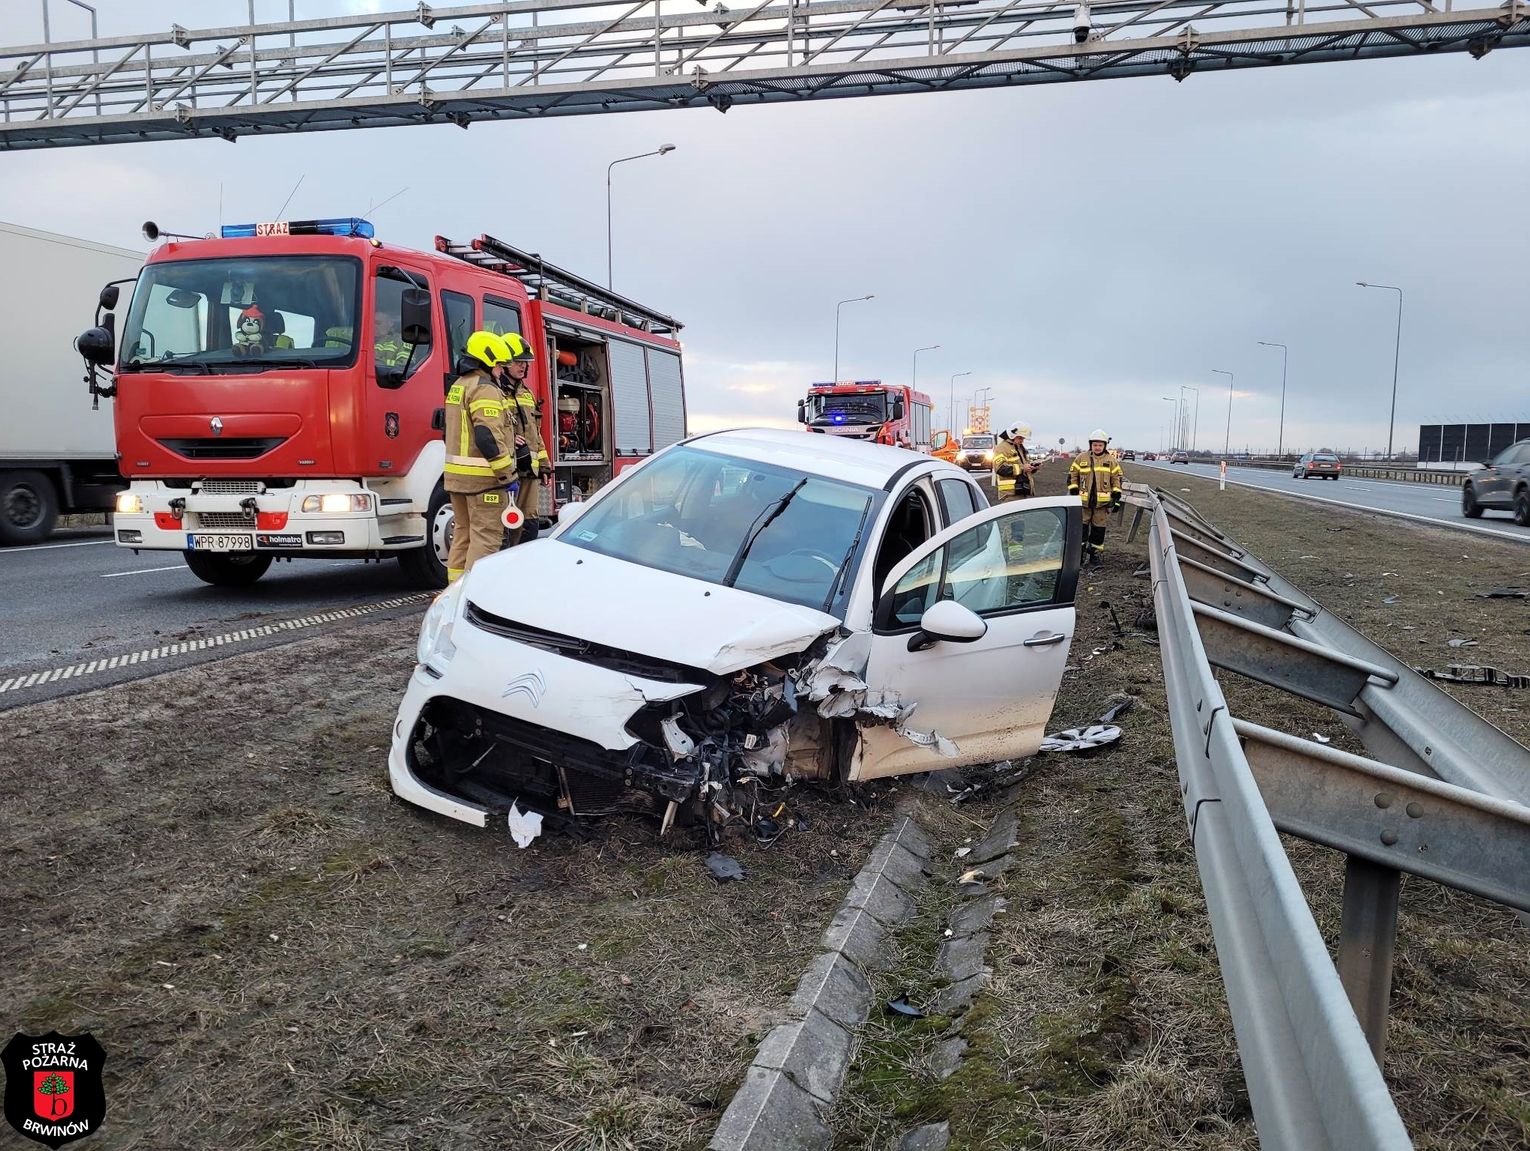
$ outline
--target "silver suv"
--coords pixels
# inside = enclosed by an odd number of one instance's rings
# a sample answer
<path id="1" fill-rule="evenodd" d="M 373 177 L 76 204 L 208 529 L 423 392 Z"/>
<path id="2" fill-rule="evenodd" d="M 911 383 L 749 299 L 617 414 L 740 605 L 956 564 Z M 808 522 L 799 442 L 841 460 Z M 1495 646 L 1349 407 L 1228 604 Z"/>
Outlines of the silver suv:
<path id="1" fill-rule="evenodd" d="M 1464 515 L 1473 518 L 1480 517 L 1486 509 L 1512 511 L 1516 523 L 1530 527 L 1530 438 L 1509 445 L 1482 468 L 1470 475 L 1463 486 L 1462 509 Z"/>

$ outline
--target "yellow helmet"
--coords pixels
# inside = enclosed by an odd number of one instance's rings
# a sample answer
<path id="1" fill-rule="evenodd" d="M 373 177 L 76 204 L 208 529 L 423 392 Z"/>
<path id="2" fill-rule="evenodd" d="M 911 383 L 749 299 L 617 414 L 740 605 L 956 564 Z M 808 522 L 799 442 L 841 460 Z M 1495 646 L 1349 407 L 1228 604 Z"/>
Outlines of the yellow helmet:
<path id="1" fill-rule="evenodd" d="M 508 353 L 507 359 L 514 361 L 530 361 L 535 359 L 535 354 L 529 342 L 524 339 L 520 334 L 512 332 L 503 335 L 502 339 L 506 346 Z"/>
<path id="2" fill-rule="evenodd" d="M 467 341 L 465 351 L 468 357 L 491 369 L 511 359 L 511 352 L 504 338 L 492 332 L 480 330 L 471 334 Z"/>

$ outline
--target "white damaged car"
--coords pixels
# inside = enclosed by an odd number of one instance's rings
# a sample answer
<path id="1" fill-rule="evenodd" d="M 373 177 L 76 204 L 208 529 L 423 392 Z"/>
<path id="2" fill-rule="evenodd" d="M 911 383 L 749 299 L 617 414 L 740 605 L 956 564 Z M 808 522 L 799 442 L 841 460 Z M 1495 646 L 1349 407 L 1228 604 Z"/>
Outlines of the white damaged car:
<path id="1" fill-rule="evenodd" d="M 791 431 L 749 429 L 692 437 L 630 468 L 586 502 L 564 505 L 553 533 L 481 561 L 434 602 L 421 625 L 416 664 L 394 728 L 388 767 L 394 792 L 414 804 L 477 825 L 519 806 L 574 816 L 635 811 L 720 825 L 749 810 L 755 789 L 808 779 L 850 782 L 1026 756 L 1037 751 L 1053 706 L 1073 634 L 1082 526 L 1077 498 L 1040 498 L 989 507 L 982 491 L 960 467 L 901 449 Z"/>

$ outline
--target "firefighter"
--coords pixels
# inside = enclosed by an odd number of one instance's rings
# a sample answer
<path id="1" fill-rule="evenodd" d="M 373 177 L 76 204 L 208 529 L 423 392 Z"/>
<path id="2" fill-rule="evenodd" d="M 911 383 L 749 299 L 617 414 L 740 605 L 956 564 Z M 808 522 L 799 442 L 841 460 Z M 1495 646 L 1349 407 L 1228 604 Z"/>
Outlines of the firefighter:
<path id="1" fill-rule="evenodd" d="M 517 333 L 507 333 L 502 337 L 510 353 L 509 361 L 502 367 L 502 385 L 511 404 L 507 412 L 512 430 L 519 486 L 516 501 L 524 517 L 524 526 L 509 533 L 511 545 L 537 537 L 536 523 L 541 488 L 549 482 L 552 470 L 542 433 L 542 410 L 528 377 L 535 356 L 529 342 Z"/>
<path id="2" fill-rule="evenodd" d="M 1073 459 L 1069 473 L 1068 492 L 1081 498 L 1085 511 L 1085 534 L 1082 559 L 1085 564 L 1097 563 L 1102 552 L 1110 513 L 1122 506 L 1122 470 L 1114 454 L 1108 450 L 1109 438 L 1104 430 L 1097 428 L 1089 434 L 1088 450 Z"/>
<path id="3" fill-rule="evenodd" d="M 1031 434 L 1031 427 L 1021 424 L 998 433 L 999 442 L 994 450 L 991 468 L 997 502 L 1027 497 L 1032 494 L 1032 476 L 1040 465 L 1031 463 L 1024 442 Z"/>
<path id="4" fill-rule="evenodd" d="M 398 333 L 397 321 L 391 314 L 380 311 L 376 317 L 376 330 L 374 348 L 374 361 L 379 368 L 400 368 L 405 366 L 409 359 L 410 347 L 402 341 Z"/>
<path id="5" fill-rule="evenodd" d="M 465 354 L 457 361 L 460 374 L 447 391 L 445 414 L 445 489 L 450 495 L 455 523 L 448 563 L 448 583 L 466 574 L 477 560 L 501 549 L 504 531 L 501 516 L 512 498 L 508 489 L 516 480 L 509 400 L 495 378 L 495 370 L 510 359 L 511 351 L 501 336 L 480 329 L 468 337 Z"/>

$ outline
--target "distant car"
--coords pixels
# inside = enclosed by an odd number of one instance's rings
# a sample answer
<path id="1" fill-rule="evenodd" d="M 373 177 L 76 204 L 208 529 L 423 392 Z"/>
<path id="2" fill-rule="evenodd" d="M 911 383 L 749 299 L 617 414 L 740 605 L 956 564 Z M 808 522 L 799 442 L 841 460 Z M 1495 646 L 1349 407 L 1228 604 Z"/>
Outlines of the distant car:
<path id="1" fill-rule="evenodd" d="M 1336 454 L 1323 452 L 1309 452 L 1300 457 L 1293 469 L 1293 478 L 1309 479 L 1315 476 L 1327 479 L 1337 480 L 1341 474 L 1342 466 Z"/>
<path id="2" fill-rule="evenodd" d="M 1156 461 L 1158 457 L 1156 453 L 1149 452 L 1144 455 L 1144 461 Z"/>
<path id="3" fill-rule="evenodd" d="M 997 441 L 995 434 L 985 433 L 973 433 L 961 437 L 960 446 L 952 462 L 971 471 L 986 471 L 991 468 Z"/>
<path id="4" fill-rule="evenodd" d="M 1171 464 L 1184 464 L 1188 465 L 1191 461 L 1188 453 L 1183 451 L 1179 451 L 1173 453 L 1170 459 Z"/>
<path id="5" fill-rule="evenodd" d="M 1512 444 L 1499 453 L 1480 470 L 1472 473 L 1463 485 L 1462 504 L 1463 515 L 1477 519 L 1487 510 L 1511 511 L 1516 523 L 1530 527 L 1530 438 Z"/>
<path id="6" fill-rule="evenodd" d="M 1136 454 L 1133 450 L 1127 449 L 1123 449 L 1118 457 L 1122 460 L 1136 460 Z"/>

